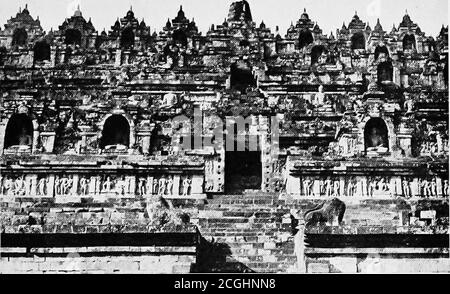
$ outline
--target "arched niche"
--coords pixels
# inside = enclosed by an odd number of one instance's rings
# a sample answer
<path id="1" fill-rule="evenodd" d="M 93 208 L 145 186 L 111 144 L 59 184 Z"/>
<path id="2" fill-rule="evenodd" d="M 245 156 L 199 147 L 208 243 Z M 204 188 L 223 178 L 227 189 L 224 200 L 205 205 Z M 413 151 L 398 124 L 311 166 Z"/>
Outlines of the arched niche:
<path id="1" fill-rule="evenodd" d="M 315 45 L 311 50 L 311 65 L 312 65 L 318 62 L 321 55 L 326 52 L 326 48 L 322 45 Z"/>
<path id="2" fill-rule="evenodd" d="M 381 83 L 385 81 L 393 81 L 393 67 L 391 61 L 386 61 L 378 64 L 377 69 L 377 77 L 378 83 Z"/>
<path id="3" fill-rule="evenodd" d="M 44 40 L 42 41 L 40 41 L 36 42 L 33 49 L 34 53 L 34 57 L 35 61 L 39 61 L 50 60 L 51 58 L 51 49 L 49 44 Z"/>
<path id="4" fill-rule="evenodd" d="M 364 33 L 360 32 L 357 32 L 353 34 L 351 38 L 351 49 L 355 50 L 356 49 L 365 49 L 365 42 L 366 44 Z"/>
<path id="5" fill-rule="evenodd" d="M 12 40 L 12 45 L 15 46 L 25 46 L 27 42 L 28 36 L 28 35 L 25 29 L 23 28 L 18 28 L 14 30 Z"/>
<path id="6" fill-rule="evenodd" d="M 230 68 L 230 84 L 231 88 L 238 90 L 242 92 L 246 90 L 248 88 L 246 87 L 256 86 L 256 81 L 252 72 L 252 71 L 251 67 L 247 64 L 243 62 L 236 62 L 238 63 L 233 63 Z"/>
<path id="7" fill-rule="evenodd" d="M 70 45 L 81 45 L 82 35 L 80 31 L 76 29 L 67 29 L 65 33 L 65 44 Z"/>
<path id="8" fill-rule="evenodd" d="M 308 30 L 302 30 L 299 35 L 299 48 L 301 49 L 307 46 L 312 43 L 314 41 L 312 33 Z"/>
<path id="9" fill-rule="evenodd" d="M 122 115 L 117 114 L 113 114 L 106 119 L 103 125 L 102 134 L 100 142 L 100 148 L 103 149 L 110 146 L 116 145 L 122 145 L 128 148 L 130 147 L 130 125 L 127 119 Z"/>
<path id="10" fill-rule="evenodd" d="M 414 35 L 412 34 L 406 34 L 403 38 L 403 50 L 408 50 L 415 49 L 416 47 L 416 40 Z"/>
<path id="11" fill-rule="evenodd" d="M 374 54 L 374 59 L 377 60 L 380 55 L 380 54 L 384 54 L 387 59 L 389 56 L 389 52 L 387 47 L 383 45 L 382 46 L 378 45 L 380 46 L 376 46 Z"/>
<path id="12" fill-rule="evenodd" d="M 365 150 L 367 151 L 373 149 L 386 148 L 386 150 L 389 150 L 389 137 L 388 128 L 386 124 L 383 119 L 379 118 L 370 118 L 365 125 L 364 130 L 364 134 Z"/>
<path id="13" fill-rule="evenodd" d="M 188 42 L 188 39 L 186 33 L 182 30 L 178 29 L 173 32 L 172 38 L 175 43 L 181 44 L 181 46 L 186 47 Z"/>
<path id="14" fill-rule="evenodd" d="M 31 119 L 28 115 L 22 113 L 20 114 L 13 114 L 8 121 L 5 132 L 4 145 L 4 150 L 14 146 L 22 146 L 20 147 L 29 146 L 30 152 L 33 144 L 33 135 L 34 127 L 33 123 Z"/>
<path id="15" fill-rule="evenodd" d="M 134 45 L 135 39 L 135 35 L 133 30 L 131 27 L 127 27 L 129 28 L 126 28 L 122 31 L 120 39 L 120 47 L 123 48 L 132 48 Z"/>

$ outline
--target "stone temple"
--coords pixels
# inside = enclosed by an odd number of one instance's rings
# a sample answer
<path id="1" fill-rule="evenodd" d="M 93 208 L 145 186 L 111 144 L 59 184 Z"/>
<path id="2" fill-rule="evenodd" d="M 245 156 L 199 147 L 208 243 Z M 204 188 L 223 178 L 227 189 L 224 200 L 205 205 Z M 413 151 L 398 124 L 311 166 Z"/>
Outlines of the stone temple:
<path id="1" fill-rule="evenodd" d="M 33 273 L 72 272 L 94 273 L 275 272 L 449 272 L 448 75 L 448 26 L 442 28 L 438 36 L 428 36 L 407 12 L 391 29 L 378 22 L 372 27 L 356 14 L 328 36 L 306 11 L 299 11 L 299 19 L 284 33 L 256 23 L 248 1 L 233 2 L 223 21 L 202 34 L 182 6 L 157 34 L 142 20 L 143 12 L 123 11 L 108 30 L 98 31 L 80 7 L 56 29 L 45 33 L 37 16 L 26 6 L 0 28 L 0 188 L 1 220 L 0 272 L 29 272 Z M 346 205 L 341 222 L 331 222 L 321 204 L 337 198 Z M 305 212 L 314 209 L 320 217 L 307 220 Z"/>

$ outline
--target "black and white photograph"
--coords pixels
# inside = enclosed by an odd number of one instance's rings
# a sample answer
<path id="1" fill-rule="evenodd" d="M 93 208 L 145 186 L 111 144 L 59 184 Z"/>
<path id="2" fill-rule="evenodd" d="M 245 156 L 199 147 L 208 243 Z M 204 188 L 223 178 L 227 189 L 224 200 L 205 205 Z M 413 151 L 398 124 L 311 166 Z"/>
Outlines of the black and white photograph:
<path id="1" fill-rule="evenodd" d="M 0 274 L 168 274 L 183 277 L 171 284 L 171 289 L 252 288 L 277 289 L 279 274 L 415 274 L 450 273 L 449 240 L 449 137 L 448 0 L 280 0 L 276 1 L 256 0 L 0 0 Z M 188 274 L 233 274 L 239 274 L 240 279 L 192 280 Z"/>

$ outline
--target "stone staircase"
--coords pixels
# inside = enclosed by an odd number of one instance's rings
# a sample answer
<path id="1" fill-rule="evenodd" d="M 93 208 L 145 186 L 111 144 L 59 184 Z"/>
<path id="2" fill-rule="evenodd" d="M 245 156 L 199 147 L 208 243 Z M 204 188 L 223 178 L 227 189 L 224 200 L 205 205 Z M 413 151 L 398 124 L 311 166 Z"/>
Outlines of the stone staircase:
<path id="1" fill-rule="evenodd" d="M 207 267 L 199 268 L 198 271 L 225 272 L 256 272 L 261 273 L 296 272 L 296 259 L 294 239 L 291 233 L 291 221 L 289 215 L 289 207 L 284 205 L 284 201 L 278 200 L 278 195 L 259 193 L 255 194 L 219 196 L 210 200 L 198 214 L 198 226 L 201 234 L 210 246 L 217 248 L 222 253 L 218 256 L 214 254 L 205 254 Z"/>

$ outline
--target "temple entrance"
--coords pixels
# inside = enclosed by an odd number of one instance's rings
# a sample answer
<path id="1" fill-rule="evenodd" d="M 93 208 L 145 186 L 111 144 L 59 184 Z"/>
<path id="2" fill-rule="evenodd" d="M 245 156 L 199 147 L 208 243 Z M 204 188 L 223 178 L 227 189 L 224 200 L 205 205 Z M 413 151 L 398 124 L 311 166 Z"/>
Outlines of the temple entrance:
<path id="1" fill-rule="evenodd" d="M 5 133 L 5 141 L 4 148 L 6 149 L 15 146 L 27 146 L 31 149 L 33 141 L 33 125 L 31 119 L 25 114 L 15 114 L 11 116 L 8 122 Z"/>
<path id="2" fill-rule="evenodd" d="M 113 146 L 118 147 L 122 147 L 124 146 L 128 148 L 130 141 L 130 126 L 126 118 L 121 115 L 111 115 L 106 121 L 103 127 L 102 136 L 100 144 L 100 149 L 109 149 L 113 147 Z"/>
<path id="3" fill-rule="evenodd" d="M 227 151 L 225 154 L 225 192 L 229 194 L 240 194 L 246 189 L 261 189 L 262 177 L 261 151 Z"/>
<path id="4" fill-rule="evenodd" d="M 389 52 L 386 46 L 377 46 L 375 49 L 374 55 L 374 59 L 377 60 L 380 55 L 384 55 L 385 58 L 388 58 L 389 56 Z"/>
<path id="5" fill-rule="evenodd" d="M 256 86 L 256 82 L 254 77 L 252 71 L 251 67 L 244 62 L 239 62 L 231 65 L 230 71 L 231 73 L 230 82 L 232 90 L 233 89 L 240 90 L 238 91 L 244 92 L 247 88 L 251 86 L 255 87 Z"/>
<path id="6" fill-rule="evenodd" d="M 358 32 L 354 34 L 353 35 L 351 38 L 351 49 L 365 49 L 365 37 L 363 33 L 362 32 Z"/>
<path id="7" fill-rule="evenodd" d="M 415 48 L 416 47 L 415 45 L 416 41 L 414 35 L 405 35 L 403 39 L 403 50 L 411 50 Z"/>
<path id="8" fill-rule="evenodd" d="M 383 62 L 378 65 L 377 70 L 378 83 L 382 83 L 384 81 L 392 81 L 393 79 L 393 67 L 391 62 L 389 61 L 385 61 L 387 62 Z"/>
<path id="9" fill-rule="evenodd" d="M 389 144 L 388 137 L 388 130 L 386 125 L 382 118 L 371 118 L 366 124 L 364 131 L 365 147 L 366 151 L 388 151 Z"/>
<path id="10" fill-rule="evenodd" d="M 186 34 L 183 30 L 175 30 L 172 37 L 173 41 L 177 44 L 179 44 L 183 47 L 186 47 L 188 42 L 188 40 Z"/>
<path id="11" fill-rule="evenodd" d="M 51 52 L 50 45 L 45 41 L 37 41 L 34 47 L 34 57 L 35 61 L 39 61 L 50 60 L 51 56 Z"/>
<path id="12" fill-rule="evenodd" d="M 120 47 L 123 48 L 131 48 L 134 46 L 135 36 L 135 35 L 132 28 L 127 28 L 122 31 L 122 32 L 120 40 Z"/>
<path id="13" fill-rule="evenodd" d="M 312 33 L 308 30 L 302 30 L 299 35 L 299 48 L 302 49 L 302 48 L 307 46 L 312 43 L 313 43 L 313 37 Z"/>
<path id="14" fill-rule="evenodd" d="M 27 41 L 28 37 L 26 30 L 22 28 L 17 28 L 19 29 L 14 30 L 13 34 L 12 43 L 13 46 L 25 46 Z"/>
<path id="15" fill-rule="evenodd" d="M 79 45 L 80 47 L 81 43 L 82 35 L 80 31 L 76 29 L 67 29 L 65 33 L 65 44 L 70 45 Z"/>

